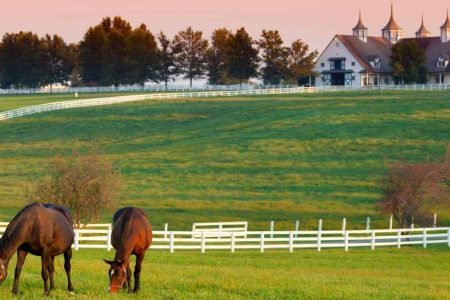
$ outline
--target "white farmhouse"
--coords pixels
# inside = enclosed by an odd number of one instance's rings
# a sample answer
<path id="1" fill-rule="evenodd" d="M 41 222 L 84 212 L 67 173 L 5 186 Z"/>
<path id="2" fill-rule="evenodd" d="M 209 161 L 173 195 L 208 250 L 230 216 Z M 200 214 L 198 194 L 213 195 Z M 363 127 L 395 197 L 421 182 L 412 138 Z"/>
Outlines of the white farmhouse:
<path id="1" fill-rule="evenodd" d="M 389 22 L 381 31 L 381 37 L 368 36 L 368 28 L 363 24 L 360 12 L 358 23 L 353 29 L 353 35 L 336 35 L 321 54 L 316 63 L 315 69 L 317 86 L 328 86 L 335 85 L 359 87 L 370 85 L 380 85 L 395 84 L 390 63 L 392 51 L 391 47 L 395 44 L 415 40 L 425 53 L 429 83 L 441 83 L 450 84 L 450 68 L 448 64 L 450 57 L 450 20 L 447 12 L 447 18 L 441 29 L 441 37 L 430 37 L 430 33 L 426 28 L 422 19 L 422 23 L 414 38 L 403 38 L 403 30 L 396 21 L 394 15 L 393 8 L 391 5 L 391 16 Z"/>

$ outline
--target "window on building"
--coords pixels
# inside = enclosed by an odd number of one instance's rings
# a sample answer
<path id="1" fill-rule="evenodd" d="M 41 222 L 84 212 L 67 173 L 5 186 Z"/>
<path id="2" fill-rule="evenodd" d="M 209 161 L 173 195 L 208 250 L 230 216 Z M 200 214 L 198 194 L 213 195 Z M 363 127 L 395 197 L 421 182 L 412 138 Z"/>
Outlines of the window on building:
<path id="1" fill-rule="evenodd" d="M 440 56 L 437 60 L 437 66 L 438 68 L 442 68 L 447 67 L 448 63 L 448 59 L 444 58 L 446 57 Z"/>
<path id="2" fill-rule="evenodd" d="M 357 64 L 354 62 L 352 62 L 351 65 L 354 66 Z"/>
<path id="3" fill-rule="evenodd" d="M 321 67 L 325 67 L 325 63 L 321 63 Z"/>

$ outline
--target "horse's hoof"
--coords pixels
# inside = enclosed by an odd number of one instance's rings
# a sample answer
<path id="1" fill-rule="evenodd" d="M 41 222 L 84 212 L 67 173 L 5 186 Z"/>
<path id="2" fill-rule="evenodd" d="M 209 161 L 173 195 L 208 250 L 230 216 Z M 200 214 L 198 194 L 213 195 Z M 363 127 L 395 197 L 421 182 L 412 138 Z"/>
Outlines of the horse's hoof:
<path id="1" fill-rule="evenodd" d="M 74 290 L 73 286 L 69 286 L 68 289 L 69 292 L 73 292 Z"/>
<path id="2" fill-rule="evenodd" d="M 18 290 L 17 289 L 13 289 L 12 292 L 13 295 L 17 295 L 18 294 Z"/>

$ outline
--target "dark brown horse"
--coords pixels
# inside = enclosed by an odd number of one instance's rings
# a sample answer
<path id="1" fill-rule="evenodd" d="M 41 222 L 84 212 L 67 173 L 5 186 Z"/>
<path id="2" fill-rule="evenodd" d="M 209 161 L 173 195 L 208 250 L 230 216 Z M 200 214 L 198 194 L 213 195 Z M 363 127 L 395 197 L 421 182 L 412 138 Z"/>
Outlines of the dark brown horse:
<path id="1" fill-rule="evenodd" d="M 130 257 L 133 253 L 136 257 L 136 262 L 134 274 L 135 283 L 133 292 L 138 292 L 140 288 L 140 280 L 141 266 L 145 255 L 145 251 L 149 248 L 152 242 L 152 233 L 151 226 L 145 213 L 139 209 L 131 207 L 127 207 L 118 210 L 113 217 L 113 225 L 111 241 L 113 246 L 116 250 L 115 258 L 113 261 L 103 260 L 110 265 L 109 273 L 110 283 L 109 292 L 116 293 L 125 285 L 131 292 L 131 278 Z"/>
<path id="2" fill-rule="evenodd" d="M 18 291 L 18 286 L 21 270 L 28 253 L 41 257 L 42 265 L 42 270 L 41 274 L 44 282 L 44 291 L 47 296 L 52 288 L 54 290 L 54 257 L 64 253 L 65 264 L 64 265 L 68 280 L 68 290 L 73 291 L 70 275 L 72 251 L 71 246 L 73 242 L 74 236 L 73 224 L 70 212 L 65 208 L 61 206 L 52 204 L 42 204 L 34 203 L 27 206 L 17 214 L 7 227 L 0 241 L 0 284 L 6 279 L 8 264 L 13 255 L 17 250 L 17 263 L 15 271 L 14 284 L 12 291 L 15 295 Z M 47 283 L 50 278 L 50 291 Z"/>

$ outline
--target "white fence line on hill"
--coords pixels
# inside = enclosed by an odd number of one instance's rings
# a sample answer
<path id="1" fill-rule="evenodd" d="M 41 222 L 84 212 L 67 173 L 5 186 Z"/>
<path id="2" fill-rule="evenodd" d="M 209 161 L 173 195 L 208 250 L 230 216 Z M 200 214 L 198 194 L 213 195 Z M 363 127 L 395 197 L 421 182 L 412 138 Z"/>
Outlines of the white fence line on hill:
<path id="1" fill-rule="evenodd" d="M 297 87 L 295 88 L 263 89 L 246 90 L 224 91 L 191 92 L 177 93 L 167 93 L 140 95 L 123 96 L 88 99 L 57 102 L 31 106 L 21 108 L 7 111 L 0 113 L 0 120 L 5 120 L 43 112 L 74 108 L 97 106 L 123 103 L 150 100 L 172 99 L 189 98 L 220 97 L 242 96 L 249 95 L 271 95 L 290 94 L 311 92 L 310 88 Z"/>
<path id="2" fill-rule="evenodd" d="M 341 248 L 347 251 L 351 248 L 358 247 L 366 247 L 373 250 L 378 247 L 394 246 L 398 248 L 407 245 L 420 245 L 424 248 L 431 244 L 444 244 L 450 247 L 450 227 L 441 227 L 438 228 L 392 229 L 372 230 L 344 230 L 290 231 L 260 231 L 232 232 L 202 231 L 200 235 L 195 231 L 153 231 L 153 243 L 150 249 L 163 250 L 168 250 L 172 253 L 181 250 L 197 250 L 203 253 L 210 250 L 225 250 L 233 253 L 237 250 L 257 250 L 261 252 L 278 249 L 292 252 L 297 249 L 315 249 L 319 251 L 326 248 Z M 75 238 L 73 246 L 75 250 L 91 248 L 111 250 L 111 227 L 107 229 L 75 229 Z M 4 233 L 6 223 L 1 223 L 0 233 Z"/>
<path id="3" fill-rule="evenodd" d="M 371 90 L 382 91 L 405 90 L 413 91 L 420 90 L 450 90 L 450 85 L 442 84 L 440 85 L 402 85 L 374 86 L 363 87 L 365 88 L 341 86 L 307 87 L 279 88 L 267 89 L 256 89 L 240 90 L 218 91 L 190 92 L 174 93 L 164 93 L 141 95 L 121 96 L 68 101 L 56 102 L 44 104 L 25 107 L 7 111 L 0 112 L 0 121 L 24 116 L 43 112 L 74 108 L 97 106 L 149 100 L 173 99 L 188 98 L 221 97 L 243 96 L 250 95 L 270 95 L 291 94 L 314 93 L 332 92 L 355 91 L 366 91 Z"/>

